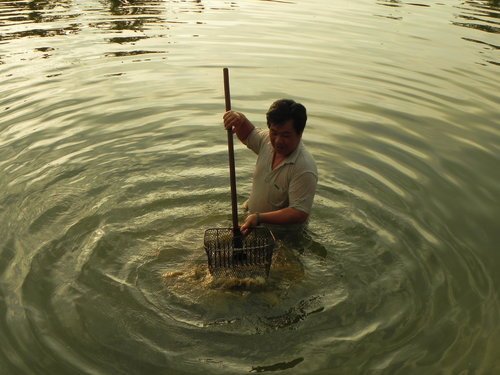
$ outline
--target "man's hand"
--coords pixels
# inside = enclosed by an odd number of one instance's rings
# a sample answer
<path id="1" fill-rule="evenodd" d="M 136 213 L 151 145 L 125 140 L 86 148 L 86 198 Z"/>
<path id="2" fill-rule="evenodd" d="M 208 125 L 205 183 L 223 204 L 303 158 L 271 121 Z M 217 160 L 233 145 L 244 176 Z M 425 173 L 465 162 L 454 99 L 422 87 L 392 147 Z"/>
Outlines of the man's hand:
<path id="1" fill-rule="evenodd" d="M 253 124 L 247 119 L 245 115 L 239 112 L 233 111 L 228 111 L 223 114 L 224 126 L 227 130 L 230 130 L 237 135 L 240 140 L 244 143 L 251 132 L 254 128 Z"/>
<path id="2" fill-rule="evenodd" d="M 256 227 L 258 223 L 257 215 L 255 214 L 249 214 L 246 219 L 244 223 L 241 225 L 240 229 L 243 235 L 247 235 L 251 232 L 252 228 Z"/>
<path id="3" fill-rule="evenodd" d="M 246 121 L 249 121 L 247 119 L 242 113 L 230 110 L 224 113 L 223 117 L 224 123 L 224 127 L 228 130 L 232 130 L 234 134 Z"/>

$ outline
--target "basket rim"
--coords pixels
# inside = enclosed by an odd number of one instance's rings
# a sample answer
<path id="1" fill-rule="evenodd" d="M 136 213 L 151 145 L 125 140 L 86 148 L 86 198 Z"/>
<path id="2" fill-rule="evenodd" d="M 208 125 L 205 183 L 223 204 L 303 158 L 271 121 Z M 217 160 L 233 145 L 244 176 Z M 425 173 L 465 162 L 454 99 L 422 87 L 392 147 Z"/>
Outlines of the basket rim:
<path id="1" fill-rule="evenodd" d="M 276 242 L 276 238 L 274 234 L 271 229 L 264 225 L 259 225 L 251 228 L 254 229 L 263 230 L 267 230 L 271 236 L 274 242 L 275 240 Z M 206 229 L 205 230 L 205 236 L 208 231 L 212 231 L 212 230 L 216 231 L 223 230 L 228 230 L 232 231 L 235 229 L 231 227 L 211 227 Z"/>

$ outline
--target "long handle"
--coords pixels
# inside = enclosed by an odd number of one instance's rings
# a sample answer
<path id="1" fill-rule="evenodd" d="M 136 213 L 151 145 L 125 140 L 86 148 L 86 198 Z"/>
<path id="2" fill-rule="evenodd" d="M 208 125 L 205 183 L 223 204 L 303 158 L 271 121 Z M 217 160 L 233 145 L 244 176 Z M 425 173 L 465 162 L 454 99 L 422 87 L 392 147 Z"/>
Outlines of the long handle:
<path id="1" fill-rule="evenodd" d="M 233 233 L 235 238 L 241 238 L 241 234 L 238 222 L 237 197 L 236 185 L 235 162 L 234 153 L 233 134 L 231 129 L 227 129 L 227 138 L 229 158 L 230 181 L 231 193 L 232 213 Z M 229 72 L 228 68 L 224 68 L 223 71 L 224 83 L 225 103 L 226 111 L 231 110 L 231 103 L 229 81 Z"/>

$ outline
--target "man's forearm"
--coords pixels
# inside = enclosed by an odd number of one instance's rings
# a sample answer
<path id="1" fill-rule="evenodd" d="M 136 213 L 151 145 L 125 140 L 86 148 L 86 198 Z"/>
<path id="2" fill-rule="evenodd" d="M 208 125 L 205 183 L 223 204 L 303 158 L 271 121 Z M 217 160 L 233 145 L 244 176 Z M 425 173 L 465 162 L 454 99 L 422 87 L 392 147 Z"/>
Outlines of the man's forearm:
<path id="1" fill-rule="evenodd" d="M 262 223 L 275 224 L 279 225 L 288 224 L 299 224 L 304 223 L 307 219 L 309 215 L 306 213 L 294 208 L 288 207 L 276 211 L 272 211 L 263 213 L 259 213 L 259 222 Z"/>
<path id="2" fill-rule="evenodd" d="M 280 210 L 267 212 L 263 213 L 255 213 L 248 215 L 245 221 L 241 227 L 241 230 L 244 235 L 248 234 L 252 228 L 260 224 L 273 224 L 280 225 L 295 224 L 299 224 L 304 223 L 307 219 L 309 215 L 304 212 L 294 208 L 288 207 Z"/>
<path id="3" fill-rule="evenodd" d="M 236 134 L 238 138 L 242 143 L 246 144 L 246 141 L 251 132 L 254 130 L 255 126 L 247 119 L 244 119 L 247 121 L 244 121 L 242 125 L 236 128 Z"/>

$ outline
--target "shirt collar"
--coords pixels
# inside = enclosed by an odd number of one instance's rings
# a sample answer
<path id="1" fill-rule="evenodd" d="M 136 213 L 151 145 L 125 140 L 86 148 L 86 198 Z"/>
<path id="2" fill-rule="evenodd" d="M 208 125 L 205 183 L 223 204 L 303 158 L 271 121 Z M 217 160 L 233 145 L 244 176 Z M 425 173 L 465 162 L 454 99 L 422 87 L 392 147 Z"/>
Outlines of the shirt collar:
<path id="1" fill-rule="evenodd" d="M 295 164 L 296 161 L 303 147 L 302 139 L 298 145 L 296 149 L 284 160 L 283 164 Z"/>

